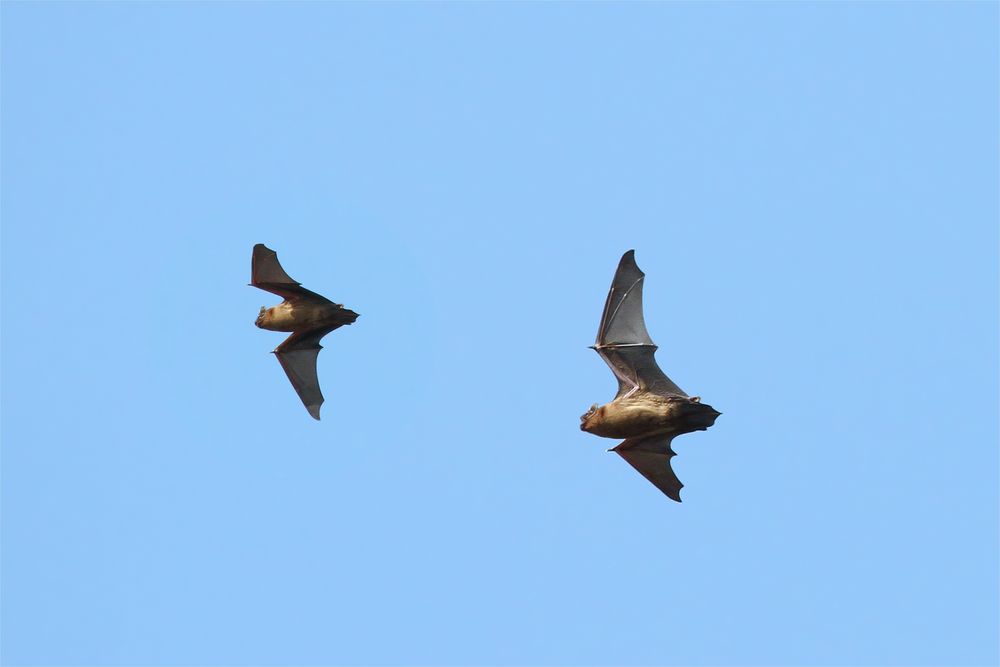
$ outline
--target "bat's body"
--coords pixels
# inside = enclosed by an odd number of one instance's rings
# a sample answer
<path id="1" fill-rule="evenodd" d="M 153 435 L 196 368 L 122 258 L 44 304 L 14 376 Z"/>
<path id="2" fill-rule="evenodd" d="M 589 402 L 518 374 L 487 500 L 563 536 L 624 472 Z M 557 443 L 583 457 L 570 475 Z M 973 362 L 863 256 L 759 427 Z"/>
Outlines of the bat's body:
<path id="1" fill-rule="evenodd" d="M 307 328 L 320 328 L 330 325 L 348 324 L 352 322 L 344 322 L 344 316 L 351 311 L 346 311 L 341 305 L 320 303 L 300 300 L 296 301 L 284 301 L 279 305 L 269 308 L 263 308 L 255 325 L 266 330 L 282 332 L 291 332 Z"/>
<path id="2" fill-rule="evenodd" d="M 646 331 L 642 308 L 642 287 L 644 276 L 635 263 L 633 250 L 622 257 L 606 303 L 594 348 L 608 364 L 619 382 L 619 390 L 614 400 L 603 406 L 594 406 L 581 417 L 581 430 L 600 436 L 625 440 L 612 449 L 670 498 L 679 502 L 682 485 L 670 467 L 670 458 L 675 455 L 669 444 L 676 436 L 710 427 L 720 413 L 704 403 L 697 397 L 689 397 L 661 371 L 654 358 L 656 347 Z"/>
<path id="3" fill-rule="evenodd" d="M 615 438 L 632 438 L 650 435 L 665 434 L 678 435 L 695 430 L 702 430 L 712 424 L 696 425 L 699 415 L 712 415 L 712 409 L 695 399 L 684 397 L 667 397 L 645 392 L 638 392 L 627 398 L 620 398 L 596 409 L 595 414 L 589 416 L 582 426 L 583 430 L 602 437 Z M 712 422 L 718 413 L 711 416 Z"/>
<path id="4" fill-rule="evenodd" d="M 316 364 L 322 337 L 334 330 L 357 319 L 358 314 L 303 287 L 287 275 L 278 262 L 276 253 L 262 244 L 258 244 L 253 248 L 251 285 L 284 297 L 284 302 L 270 308 L 262 307 L 255 323 L 261 329 L 292 333 L 274 352 L 303 403 L 311 415 L 318 420 L 320 407 L 324 401 L 319 385 Z"/>

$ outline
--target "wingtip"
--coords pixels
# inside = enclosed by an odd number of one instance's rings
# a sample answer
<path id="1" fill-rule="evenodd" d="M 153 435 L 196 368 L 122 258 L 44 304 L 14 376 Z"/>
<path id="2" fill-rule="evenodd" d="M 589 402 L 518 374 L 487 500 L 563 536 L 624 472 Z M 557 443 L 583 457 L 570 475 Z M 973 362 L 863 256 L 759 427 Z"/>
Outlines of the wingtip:
<path id="1" fill-rule="evenodd" d="M 320 421 L 320 408 L 319 404 L 314 406 L 306 406 L 309 413 L 315 420 Z"/>
<path id="2" fill-rule="evenodd" d="M 644 277 L 644 274 L 638 266 L 635 259 L 635 249 L 630 249 L 623 254 L 619 263 L 619 270 L 623 269 L 627 267 L 633 269 L 640 274 L 640 277 Z"/>
<path id="3" fill-rule="evenodd" d="M 676 480 L 678 481 L 678 486 L 676 491 L 676 495 L 667 494 L 669 498 L 676 502 L 681 503 L 682 502 L 681 495 L 681 491 L 685 486 L 680 480 Z"/>

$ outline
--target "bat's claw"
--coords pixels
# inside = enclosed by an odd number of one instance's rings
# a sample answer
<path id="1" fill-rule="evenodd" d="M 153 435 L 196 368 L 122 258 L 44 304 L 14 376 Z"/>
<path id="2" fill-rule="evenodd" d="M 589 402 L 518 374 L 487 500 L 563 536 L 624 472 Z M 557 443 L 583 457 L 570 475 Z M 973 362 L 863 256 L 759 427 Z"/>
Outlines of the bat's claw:
<path id="1" fill-rule="evenodd" d="M 701 399 L 700 396 L 693 396 L 695 397 L 690 397 L 690 399 L 689 400 L 694 403 L 700 403 Z"/>

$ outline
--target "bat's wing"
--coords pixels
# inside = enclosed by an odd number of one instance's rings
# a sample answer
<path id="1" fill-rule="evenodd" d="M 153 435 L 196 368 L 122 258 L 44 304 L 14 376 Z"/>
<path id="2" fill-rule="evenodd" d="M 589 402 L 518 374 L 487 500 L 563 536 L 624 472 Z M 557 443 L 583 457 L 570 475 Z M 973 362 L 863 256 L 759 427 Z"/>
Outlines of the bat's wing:
<path id="1" fill-rule="evenodd" d="M 638 389 L 664 395 L 688 396 L 662 372 L 653 357 L 657 347 L 650 338 L 644 322 L 642 302 L 642 290 L 644 274 L 637 266 L 634 257 L 634 250 L 629 250 L 622 257 L 609 292 L 594 347 L 614 373 L 619 382 L 618 397 Z"/>
<path id="2" fill-rule="evenodd" d="M 672 470 L 670 460 L 675 454 L 670 447 L 673 436 L 663 435 L 655 435 L 639 438 L 627 439 L 611 450 L 617 453 L 649 481 L 672 500 L 681 502 L 680 491 L 683 485 Z"/>
<path id="3" fill-rule="evenodd" d="M 320 339 L 336 327 L 326 327 L 322 328 L 295 332 L 273 351 L 274 352 L 297 393 L 311 416 L 317 420 L 320 420 L 320 408 L 324 401 L 319 384 L 317 368 L 317 358 L 321 348 Z"/>
<path id="4" fill-rule="evenodd" d="M 292 300 L 304 298 L 330 303 L 328 299 L 303 287 L 285 272 L 278 261 L 276 252 L 261 244 L 256 244 L 253 249 L 252 260 L 252 274 L 251 285 L 278 295 L 287 300 Z"/>

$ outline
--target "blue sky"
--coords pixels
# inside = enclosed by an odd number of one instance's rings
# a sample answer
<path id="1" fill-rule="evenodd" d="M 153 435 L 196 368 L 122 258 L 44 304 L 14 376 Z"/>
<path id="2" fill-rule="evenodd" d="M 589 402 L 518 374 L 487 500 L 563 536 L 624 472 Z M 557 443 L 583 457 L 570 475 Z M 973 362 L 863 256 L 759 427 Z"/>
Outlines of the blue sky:
<path id="1" fill-rule="evenodd" d="M 292 664 L 951 665 L 998 664 L 998 5 L 994 3 L 431 4 L 7 3 L 2 4 L 2 662 L 11 665 L 277 665 Z M 675 441 L 685 503 L 672 504 L 606 448 L 616 444 L 578 431 L 578 415 L 613 396 L 616 382 L 591 345 L 616 262 L 631 247 L 646 275 L 646 321 L 668 375 L 724 413 L 713 428 Z M 253 327 L 258 308 L 277 299 L 247 286 L 251 246 L 259 241 L 275 249 L 293 278 L 362 314 L 358 322 L 329 336 L 320 359 L 325 419 L 310 420 L 270 352 L 282 336 Z"/>

